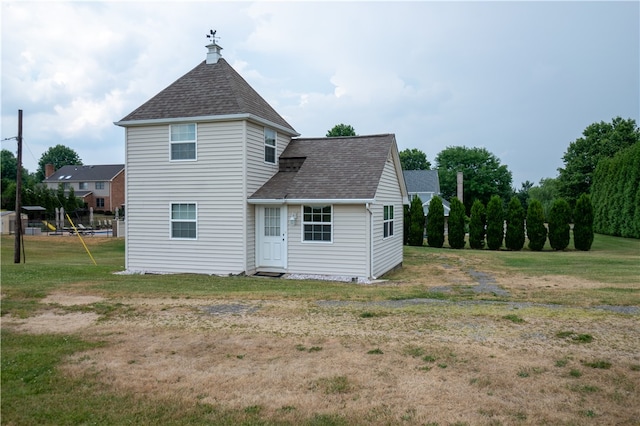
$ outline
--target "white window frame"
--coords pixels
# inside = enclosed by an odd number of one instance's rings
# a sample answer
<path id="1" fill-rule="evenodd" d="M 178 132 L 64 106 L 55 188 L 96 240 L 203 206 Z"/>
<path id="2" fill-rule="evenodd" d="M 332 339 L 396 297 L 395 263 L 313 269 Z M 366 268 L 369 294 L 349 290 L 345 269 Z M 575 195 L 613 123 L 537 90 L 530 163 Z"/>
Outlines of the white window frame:
<path id="1" fill-rule="evenodd" d="M 176 202 L 171 202 L 169 205 L 169 235 L 170 239 L 175 240 L 198 240 L 198 228 L 197 224 L 198 212 L 198 207 L 197 203 L 193 202 L 181 201 Z M 195 237 L 174 237 L 173 232 L 173 223 L 195 223 Z M 173 218 L 173 205 L 194 205 L 194 218 Z"/>
<path id="2" fill-rule="evenodd" d="M 394 205 L 383 205 L 383 239 L 387 239 L 394 236 L 395 221 L 394 216 L 395 218 Z"/>
<path id="3" fill-rule="evenodd" d="M 99 182 L 95 182 L 95 189 L 97 190 L 101 190 L 105 189 L 105 182 L 103 181 L 97 181 Z"/>
<path id="4" fill-rule="evenodd" d="M 334 210 L 333 205 L 311 205 L 307 204 L 301 206 L 301 216 L 302 220 L 301 235 L 301 242 L 307 244 L 307 243 L 314 244 L 329 244 L 333 243 L 333 232 L 334 228 L 333 224 Z M 306 226 L 330 226 L 330 240 L 312 240 L 314 239 L 307 240 L 305 230 Z M 313 209 L 323 209 L 328 207 L 330 210 L 329 214 L 330 216 L 330 221 L 328 222 L 308 220 L 305 220 L 305 208 L 311 208 L 312 210 L 311 214 L 313 215 Z M 321 215 L 327 213 L 320 213 Z"/>
<path id="5" fill-rule="evenodd" d="M 273 164 L 273 165 L 277 164 L 278 159 L 277 150 L 277 133 L 275 130 L 265 127 L 264 130 L 264 162 L 267 164 Z M 273 155 L 274 161 L 267 161 L 267 150 L 273 150 Z M 273 134 L 273 138 L 269 137 L 271 132 Z M 273 145 L 267 142 L 273 140 Z"/>
<path id="6" fill-rule="evenodd" d="M 169 158 L 171 162 L 197 161 L 197 151 L 198 128 L 197 123 L 182 123 L 180 124 L 173 124 L 169 126 Z M 174 145 L 190 145 L 193 144 L 194 148 L 194 158 L 173 158 L 173 149 Z M 194 139 L 173 139 L 174 135 L 173 130 L 174 128 L 183 127 L 187 126 L 194 126 Z"/>

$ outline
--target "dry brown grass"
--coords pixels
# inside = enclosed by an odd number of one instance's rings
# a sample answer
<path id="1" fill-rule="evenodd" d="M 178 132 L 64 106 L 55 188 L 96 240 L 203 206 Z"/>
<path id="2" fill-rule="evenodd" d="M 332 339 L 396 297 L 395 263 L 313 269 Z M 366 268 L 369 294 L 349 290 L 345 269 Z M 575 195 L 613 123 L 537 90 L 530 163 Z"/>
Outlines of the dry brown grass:
<path id="1" fill-rule="evenodd" d="M 529 307 L 515 310 L 507 305 L 442 303 L 397 307 L 358 303 L 333 306 L 318 305 L 315 301 L 172 299 L 145 299 L 108 300 L 101 303 L 124 303 L 134 311 L 100 322 L 95 314 L 56 310 L 28 319 L 3 318 L 3 326 L 34 332 L 79 332 L 88 337 L 108 342 L 106 346 L 73 356 L 65 365 L 65 372 L 78 378 L 90 373 L 113 388 L 152 398 L 179 398 L 241 409 L 256 407 L 264 417 L 297 422 L 317 414 L 341 414 L 357 424 L 422 424 L 434 421 L 441 425 L 459 422 L 471 424 L 580 424 L 589 421 L 599 424 L 639 424 L 640 374 L 636 367 L 640 364 L 640 329 L 637 315 L 623 315 L 576 308 Z M 96 302 L 91 294 L 79 295 L 74 288 L 74 294 L 57 293 L 48 296 L 44 303 L 61 306 Z M 592 335 L 593 342 L 580 344 L 556 335 L 563 331 Z M 583 363 L 605 359 L 613 365 L 608 369 L 595 369 Z M 220 314 L 205 311 L 231 305 L 248 308 Z M 449 272 L 436 283 L 456 282 L 465 278 Z M 511 279 L 518 286 L 536 286 L 529 279 Z M 506 314 L 516 314 L 525 321 L 517 323 L 503 319 Z M 549 278 L 552 285 L 570 286 L 575 284 Z M 377 315 L 362 317 L 364 311 Z"/>

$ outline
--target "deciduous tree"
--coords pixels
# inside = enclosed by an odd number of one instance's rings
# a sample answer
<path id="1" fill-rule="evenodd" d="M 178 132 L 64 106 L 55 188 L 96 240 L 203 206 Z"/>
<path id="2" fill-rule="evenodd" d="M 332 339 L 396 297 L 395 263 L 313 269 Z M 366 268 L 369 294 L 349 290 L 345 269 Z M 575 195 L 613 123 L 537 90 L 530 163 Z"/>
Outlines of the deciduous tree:
<path id="1" fill-rule="evenodd" d="M 82 165 L 82 161 L 76 152 L 72 149 L 63 145 L 59 144 L 50 148 L 44 153 L 42 155 L 38 163 L 38 169 L 36 173 L 36 178 L 39 183 L 45 178 L 45 168 L 46 164 L 52 164 L 56 170 L 66 165 Z"/>
<path id="2" fill-rule="evenodd" d="M 406 149 L 399 152 L 399 155 L 403 171 L 404 170 L 429 170 L 431 166 L 430 162 L 428 161 L 425 153 L 416 148 L 411 149 Z"/>
<path id="3" fill-rule="evenodd" d="M 593 174 L 599 161 L 603 158 L 613 157 L 616 153 L 640 141 L 640 130 L 633 119 L 624 120 L 620 117 L 616 117 L 609 123 L 602 122 L 589 125 L 583 132 L 583 136 L 570 143 L 563 157 L 564 167 L 559 169 L 558 179 L 560 184 L 560 195 L 568 201 L 570 205 L 574 205 L 576 200 L 581 194 L 590 192 L 593 181 Z"/>
<path id="4" fill-rule="evenodd" d="M 326 137 L 332 137 L 353 136 L 357 136 L 354 129 L 351 125 L 341 124 L 343 123 L 335 125 L 331 130 L 327 131 Z"/>
<path id="5" fill-rule="evenodd" d="M 463 172 L 463 196 L 466 212 L 470 212 L 473 201 L 477 198 L 486 205 L 492 195 L 498 195 L 506 202 L 512 196 L 512 175 L 506 165 L 501 165 L 500 160 L 493 154 L 483 148 L 457 147 L 449 147 L 440 152 L 435 159 L 439 175 L 441 194 L 445 200 L 457 195 L 457 172 Z"/>

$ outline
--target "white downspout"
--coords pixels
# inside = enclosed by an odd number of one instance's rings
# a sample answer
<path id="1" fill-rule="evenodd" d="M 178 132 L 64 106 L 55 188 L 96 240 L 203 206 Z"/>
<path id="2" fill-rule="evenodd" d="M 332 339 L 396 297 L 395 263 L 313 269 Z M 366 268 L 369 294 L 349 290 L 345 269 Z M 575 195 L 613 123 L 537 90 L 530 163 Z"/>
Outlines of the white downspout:
<path id="1" fill-rule="evenodd" d="M 369 279 L 376 279 L 373 275 L 373 266 L 374 252 L 373 235 L 374 237 L 373 230 L 373 213 L 370 207 L 370 203 L 366 203 L 366 209 L 369 214 L 369 228 L 370 234 L 369 243 L 370 247 L 369 254 L 369 262 L 368 260 L 369 268 Z"/>

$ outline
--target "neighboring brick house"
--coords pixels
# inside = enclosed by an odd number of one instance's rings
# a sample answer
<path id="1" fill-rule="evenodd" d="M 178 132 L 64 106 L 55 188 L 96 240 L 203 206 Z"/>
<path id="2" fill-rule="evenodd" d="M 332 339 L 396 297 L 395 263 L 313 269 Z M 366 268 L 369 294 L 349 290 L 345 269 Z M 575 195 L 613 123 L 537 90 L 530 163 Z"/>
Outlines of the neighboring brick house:
<path id="1" fill-rule="evenodd" d="M 95 210 L 113 212 L 125 204 L 125 164 L 103 165 L 67 165 L 55 171 L 49 163 L 45 168 L 46 177 L 44 181 L 48 188 L 57 190 L 59 184 L 63 183 L 66 194 L 72 187 L 76 197 L 81 198 L 87 208 L 91 207 Z"/>

